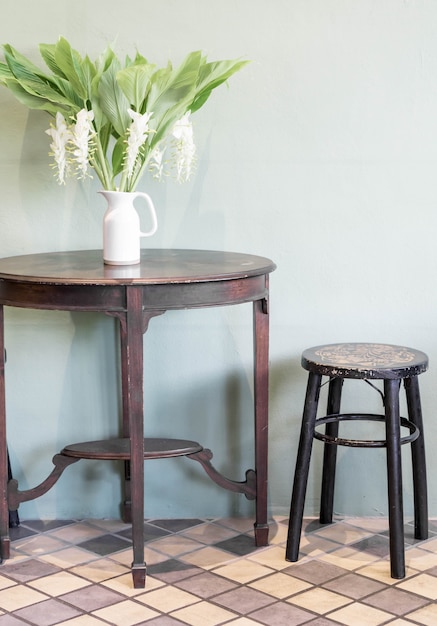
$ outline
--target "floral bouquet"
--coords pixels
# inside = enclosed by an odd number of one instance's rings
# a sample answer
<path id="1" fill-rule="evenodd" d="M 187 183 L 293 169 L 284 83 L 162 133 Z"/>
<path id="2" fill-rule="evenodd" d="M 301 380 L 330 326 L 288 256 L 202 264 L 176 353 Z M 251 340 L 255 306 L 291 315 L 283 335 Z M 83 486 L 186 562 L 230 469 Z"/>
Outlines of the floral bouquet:
<path id="1" fill-rule="evenodd" d="M 82 57 L 62 36 L 56 44 L 39 44 L 40 53 L 51 73 L 47 74 L 8 44 L 3 46 L 5 63 L 0 63 L 0 82 L 22 103 L 31 109 L 44 110 L 53 117 L 52 125 L 46 132 L 52 138 L 50 146 L 59 183 L 64 183 L 69 174 L 81 178 L 89 176 L 89 168 L 93 168 L 104 190 L 133 192 L 146 169 L 159 178 L 166 172 L 174 172 L 178 181 L 186 181 L 191 173 L 195 156 L 191 115 L 205 104 L 212 91 L 245 65 L 248 61 L 230 60 L 209 62 L 200 51 L 191 52 L 176 69 L 169 62 L 166 67 L 158 69 L 137 52 L 133 60 L 127 56 L 123 65 L 109 46 L 94 63 L 88 56 Z"/>

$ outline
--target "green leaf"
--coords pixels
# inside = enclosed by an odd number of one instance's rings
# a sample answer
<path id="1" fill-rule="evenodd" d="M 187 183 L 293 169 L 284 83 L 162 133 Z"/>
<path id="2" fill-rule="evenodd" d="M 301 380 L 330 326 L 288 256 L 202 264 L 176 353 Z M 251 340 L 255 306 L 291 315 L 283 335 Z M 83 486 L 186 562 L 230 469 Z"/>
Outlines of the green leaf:
<path id="1" fill-rule="evenodd" d="M 147 97 L 150 87 L 150 79 L 153 72 L 154 66 L 147 64 L 137 64 L 118 71 L 116 77 L 117 82 L 129 102 L 137 112 L 141 112 L 143 104 Z"/>
<path id="2" fill-rule="evenodd" d="M 57 76 L 67 79 L 67 78 L 63 71 L 61 70 L 56 62 L 55 58 L 56 44 L 40 44 L 39 49 L 40 53 L 48 68 Z"/>
<path id="3" fill-rule="evenodd" d="M 115 144 L 113 150 L 112 155 L 112 159 L 113 177 L 114 177 L 121 173 L 123 169 L 124 161 L 124 153 L 126 145 L 124 137 L 120 137 Z"/>
<path id="4" fill-rule="evenodd" d="M 13 78 L 13 75 L 7 65 L 8 64 L 0 63 L 0 83 L 6 85 L 5 81 L 9 79 Z"/>
<path id="5" fill-rule="evenodd" d="M 57 111 L 65 112 L 69 110 L 57 103 L 53 103 L 43 98 L 38 97 L 31 94 L 27 91 L 15 80 L 7 80 L 4 84 L 11 92 L 19 102 L 23 104 L 30 109 L 39 110 L 44 110 L 50 114 L 55 115 Z"/>
<path id="6" fill-rule="evenodd" d="M 117 82 L 116 77 L 119 67 L 118 61 L 114 58 L 113 62 L 102 75 L 98 85 L 99 105 L 103 113 L 114 128 L 118 136 L 123 136 L 131 121 L 128 112 L 130 105 L 129 101 L 121 90 Z"/>
<path id="7" fill-rule="evenodd" d="M 15 80 L 21 87 L 24 90 L 30 94 L 54 103 L 58 103 L 60 107 L 64 109 L 71 104 L 56 87 L 55 83 L 51 82 L 48 78 L 45 80 L 38 75 L 34 73 L 26 66 L 19 62 L 16 58 L 5 52 L 5 58 L 12 75 Z"/>
<path id="8" fill-rule="evenodd" d="M 162 109 L 171 107 L 178 103 L 182 104 L 184 100 L 190 104 L 195 94 L 195 87 L 197 80 L 201 59 L 201 52 L 193 52 L 187 56 L 178 69 L 174 70 L 170 64 L 165 69 L 159 70 L 152 76 L 152 84 L 147 104 L 147 111 L 153 111 L 156 116 Z"/>
<path id="9" fill-rule="evenodd" d="M 5 59 L 9 59 L 9 61 L 13 64 L 12 58 L 16 62 L 17 66 L 22 68 L 22 70 L 26 72 L 30 75 L 46 79 L 49 79 L 40 68 L 35 65 L 28 59 L 14 48 L 8 44 L 6 44 L 3 46 L 5 53 Z"/>
<path id="10" fill-rule="evenodd" d="M 85 78 L 81 67 L 82 59 L 78 52 L 72 49 L 67 40 L 61 37 L 55 47 L 54 52 L 54 58 L 55 62 L 65 77 L 71 84 L 73 88 L 81 99 L 85 101 L 88 99 L 88 95 Z"/>
<path id="11" fill-rule="evenodd" d="M 77 112 L 83 108 L 83 100 L 78 96 L 73 87 L 67 80 L 59 76 L 58 76 L 53 79 L 56 86 L 60 94 L 62 94 L 64 104 L 69 104 L 73 112 L 77 113 Z M 59 98 L 59 102 L 61 102 L 61 98 Z"/>
<path id="12" fill-rule="evenodd" d="M 199 82 L 196 89 L 196 95 L 190 107 L 192 114 L 203 106 L 211 94 L 213 90 L 225 82 L 228 78 L 248 64 L 250 61 L 235 61 L 229 60 L 227 61 L 219 61 L 204 64 L 200 71 L 199 78 Z"/>

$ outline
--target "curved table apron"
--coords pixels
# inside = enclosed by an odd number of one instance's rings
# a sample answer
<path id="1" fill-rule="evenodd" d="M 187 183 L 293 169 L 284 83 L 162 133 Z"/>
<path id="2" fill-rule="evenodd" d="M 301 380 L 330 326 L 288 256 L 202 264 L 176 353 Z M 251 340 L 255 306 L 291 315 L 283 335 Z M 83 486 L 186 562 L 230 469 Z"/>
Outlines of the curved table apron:
<path id="1" fill-rule="evenodd" d="M 3 558 L 10 558 L 8 511 L 17 509 L 20 503 L 39 497 L 54 485 L 66 467 L 82 458 L 93 459 L 124 460 L 125 464 L 125 498 L 123 511 L 124 519 L 132 524 L 133 555 L 132 572 L 134 588 L 145 587 L 146 567 L 144 559 L 144 459 L 183 456 L 199 462 L 210 477 L 222 487 L 256 500 L 255 541 L 257 546 L 268 545 L 267 496 L 268 356 L 269 339 L 268 279 L 275 266 L 271 260 L 253 255 L 215 251 L 143 249 L 140 265 L 112 266 L 103 264 L 101 250 L 46 253 L 0 259 L 0 544 Z M 101 312 L 119 319 L 121 351 L 122 431 L 119 439 L 78 443 L 67 446 L 53 458 L 54 470 L 39 486 L 20 492 L 16 479 L 8 481 L 7 465 L 5 384 L 4 306 L 52 310 Z M 255 461 L 255 468 L 247 471 L 245 480 L 241 482 L 231 480 L 220 474 L 211 463 L 212 452 L 195 441 L 144 438 L 143 339 L 151 318 L 171 310 L 239 304 L 253 302 Z"/>

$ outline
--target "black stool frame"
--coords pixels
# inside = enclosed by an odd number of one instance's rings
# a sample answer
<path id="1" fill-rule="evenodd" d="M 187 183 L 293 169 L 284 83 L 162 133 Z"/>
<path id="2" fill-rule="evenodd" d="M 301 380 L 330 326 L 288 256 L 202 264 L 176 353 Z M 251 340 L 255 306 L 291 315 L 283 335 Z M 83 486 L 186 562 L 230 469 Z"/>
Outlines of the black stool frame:
<path id="1" fill-rule="evenodd" d="M 417 375 L 407 377 L 402 377 L 406 394 L 409 421 L 400 417 L 399 400 L 400 378 L 384 378 L 384 403 L 385 415 L 379 417 L 385 421 L 386 431 L 386 440 L 376 444 L 386 447 L 387 467 L 391 576 L 398 579 L 405 578 L 404 529 L 402 483 L 401 443 L 411 443 L 413 482 L 414 488 L 414 535 L 416 539 L 426 539 L 428 535 L 428 514 L 425 454 L 422 413 Z M 317 422 L 326 422 L 326 418 L 317 419 L 317 413 L 322 374 L 310 370 L 308 381 L 292 495 L 286 552 L 286 559 L 293 562 L 298 560 L 301 532 L 313 439 Z M 361 447 L 375 447 L 375 442 L 338 440 L 339 418 L 326 423 L 320 513 L 320 520 L 322 524 L 332 523 L 337 445 L 353 445 Z M 326 415 L 341 418 L 340 409 L 343 382 L 345 377 L 330 377 Z M 400 438 L 401 418 L 410 429 L 410 437 Z M 372 416 L 356 415 L 352 417 L 365 419 Z"/>

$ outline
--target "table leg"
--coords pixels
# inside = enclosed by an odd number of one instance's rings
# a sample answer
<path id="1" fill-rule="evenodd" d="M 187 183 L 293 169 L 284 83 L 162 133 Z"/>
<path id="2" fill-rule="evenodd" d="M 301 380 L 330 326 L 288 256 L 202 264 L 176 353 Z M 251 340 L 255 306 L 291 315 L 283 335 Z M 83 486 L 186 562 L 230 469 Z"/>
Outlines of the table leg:
<path id="1" fill-rule="evenodd" d="M 143 326 L 142 291 L 140 287 L 130 286 L 126 287 L 127 307 L 125 328 L 121 327 L 123 339 L 121 343 L 122 355 L 122 382 L 124 419 L 124 428 L 128 425 L 130 441 L 130 482 L 133 553 L 132 573 L 134 588 L 141 588 L 145 587 L 146 567 L 144 556 L 144 409 L 143 386 Z"/>
<path id="2" fill-rule="evenodd" d="M 0 305 L 0 540 L 1 558 L 6 559 L 10 557 L 9 520 L 9 516 L 7 496 L 8 471 L 7 460 L 6 423 L 5 384 L 5 356 L 4 333 L 4 310 L 3 305 Z"/>
<path id="3" fill-rule="evenodd" d="M 126 323 L 123 317 L 120 321 L 120 339 L 121 361 L 121 378 L 122 400 L 122 414 L 123 418 L 122 427 L 122 436 L 127 439 L 130 435 L 129 414 L 129 402 L 128 404 L 129 392 L 128 384 L 129 378 L 129 371 L 128 367 L 129 361 L 129 353 L 127 341 Z M 125 523 L 132 523 L 131 508 L 132 499 L 131 494 L 131 474 L 130 461 L 124 461 L 124 488 L 122 510 L 122 518 Z"/>
<path id="4" fill-rule="evenodd" d="M 255 542 L 257 546 L 264 546 L 268 544 L 268 535 L 269 531 L 267 513 L 268 459 L 268 380 L 269 366 L 268 362 L 269 342 L 269 324 L 268 303 L 267 298 L 253 302 L 254 324 L 254 403 L 255 425 L 255 459 L 256 481 L 256 509 L 255 532 Z"/>

